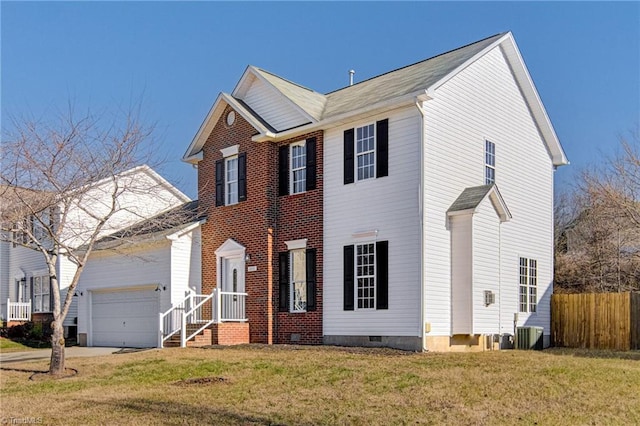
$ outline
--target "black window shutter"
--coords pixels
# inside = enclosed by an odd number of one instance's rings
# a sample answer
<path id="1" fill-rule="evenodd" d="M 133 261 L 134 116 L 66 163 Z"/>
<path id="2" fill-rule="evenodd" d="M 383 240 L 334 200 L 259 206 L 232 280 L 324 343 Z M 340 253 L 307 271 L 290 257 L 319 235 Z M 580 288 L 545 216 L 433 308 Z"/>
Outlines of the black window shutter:
<path id="1" fill-rule="evenodd" d="M 238 156 L 238 201 L 245 201 L 247 198 L 247 178 L 246 157 L 246 153 L 240 153 Z"/>
<path id="2" fill-rule="evenodd" d="M 316 139 L 317 138 L 313 137 L 306 140 L 306 190 L 308 191 L 316 189 Z"/>
<path id="3" fill-rule="evenodd" d="M 388 176 L 388 119 L 387 119 L 376 122 L 376 177 Z"/>
<path id="4" fill-rule="evenodd" d="M 225 204 L 224 201 L 224 159 L 216 160 L 215 167 L 215 174 L 216 206 L 222 206 Z"/>
<path id="5" fill-rule="evenodd" d="M 388 309 L 388 241 L 380 241 L 376 243 L 376 251 L 375 255 L 376 261 L 376 309 Z"/>
<path id="6" fill-rule="evenodd" d="M 284 145 L 279 148 L 279 196 L 288 195 L 289 191 L 289 145 Z"/>
<path id="7" fill-rule="evenodd" d="M 354 142 L 354 129 L 349 129 L 344 131 L 344 184 L 354 183 L 354 149 L 355 151 Z"/>
<path id="8" fill-rule="evenodd" d="M 279 255 L 279 311 L 284 312 L 289 310 L 289 252 L 280 252 Z"/>
<path id="9" fill-rule="evenodd" d="M 306 290 L 307 300 L 307 311 L 316 311 L 316 249 L 306 249 L 306 278 L 307 286 Z"/>
<path id="10" fill-rule="evenodd" d="M 354 245 L 344 246 L 343 256 L 344 278 L 344 310 L 354 310 Z"/>

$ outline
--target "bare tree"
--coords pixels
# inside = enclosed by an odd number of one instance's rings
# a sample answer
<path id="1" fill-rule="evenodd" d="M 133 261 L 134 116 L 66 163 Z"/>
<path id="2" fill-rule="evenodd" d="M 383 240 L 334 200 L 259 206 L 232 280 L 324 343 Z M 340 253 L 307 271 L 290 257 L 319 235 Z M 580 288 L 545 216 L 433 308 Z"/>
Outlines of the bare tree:
<path id="1" fill-rule="evenodd" d="M 631 133 L 631 138 L 620 138 L 620 152 L 613 157 L 605 158 L 601 165 L 584 171 L 576 186 L 575 191 L 559 203 L 565 207 L 556 211 L 556 225 L 559 231 L 556 236 L 556 272 L 555 283 L 559 289 L 569 291 L 594 291 L 598 292 L 640 290 L 640 143 L 637 131 Z"/>
<path id="2" fill-rule="evenodd" d="M 142 179 L 130 170 L 154 160 L 154 149 L 150 142 L 152 128 L 143 126 L 136 113 L 125 113 L 109 117 L 105 114 L 96 117 L 88 113 L 78 117 L 70 107 L 68 112 L 60 114 L 50 123 L 31 119 L 13 119 L 9 129 L 3 129 L 2 151 L 0 177 L 0 239 L 41 252 L 46 263 L 53 297 L 50 375 L 62 375 L 65 370 L 65 346 L 63 322 L 68 313 L 78 281 L 97 241 L 143 219 L 153 218 L 125 233 L 120 233 L 118 238 L 125 239 L 132 237 L 133 233 L 143 233 L 151 229 L 179 222 L 181 214 L 155 216 L 158 211 L 168 211 L 185 201 L 164 195 L 160 183 L 151 179 Z M 63 300 L 60 280 L 56 267 L 62 256 L 76 266 Z M 153 197 L 153 203 L 139 203 L 140 197 Z"/>

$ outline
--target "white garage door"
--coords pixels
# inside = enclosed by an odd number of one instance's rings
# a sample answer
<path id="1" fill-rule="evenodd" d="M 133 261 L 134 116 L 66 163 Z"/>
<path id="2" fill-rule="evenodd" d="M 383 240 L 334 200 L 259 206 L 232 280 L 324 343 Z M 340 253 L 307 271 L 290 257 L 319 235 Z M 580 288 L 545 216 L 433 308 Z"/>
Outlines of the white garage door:
<path id="1" fill-rule="evenodd" d="M 148 288 L 113 292 L 92 292 L 92 346 L 131 347 L 157 347 L 158 333 L 159 297 L 155 288 Z"/>

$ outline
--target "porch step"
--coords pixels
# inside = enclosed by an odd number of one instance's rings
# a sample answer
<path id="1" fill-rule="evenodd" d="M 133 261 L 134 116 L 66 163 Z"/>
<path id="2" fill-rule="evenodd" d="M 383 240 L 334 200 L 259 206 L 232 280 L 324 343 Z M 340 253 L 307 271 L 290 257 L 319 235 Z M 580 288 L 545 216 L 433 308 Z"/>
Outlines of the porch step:
<path id="1" fill-rule="evenodd" d="M 212 344 L 212 334 L 211 329 L 205 329 L 191 339 L 187 341 L 187 347 L 198 347 L 207 346 Z M 164 342 L 164 347 L 180 347 L 180 343 L 181 337 L 179 333 L 172 335 L 167 341 Z M 199 324 L 187 324 L 186 328 L 188 336 L 200 328 L 202 326 Z"/>

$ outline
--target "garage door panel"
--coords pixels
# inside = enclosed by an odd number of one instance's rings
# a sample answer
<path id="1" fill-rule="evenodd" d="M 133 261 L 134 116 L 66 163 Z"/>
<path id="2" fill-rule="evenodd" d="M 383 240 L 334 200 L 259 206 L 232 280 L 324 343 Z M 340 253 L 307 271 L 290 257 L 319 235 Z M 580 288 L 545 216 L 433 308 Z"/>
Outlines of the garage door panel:
<path id="1" fill-rule="evenodd" d="M 97 346 L 142 347 L 156 346 L 157 342 L 159 299 L 158 293 L 151 289 L 140 289 L 142 290 L 101 293 L 96 292 L 92 296 L 92 332 L 93 338 L 92 345 Z"/>

